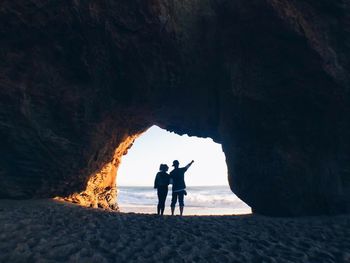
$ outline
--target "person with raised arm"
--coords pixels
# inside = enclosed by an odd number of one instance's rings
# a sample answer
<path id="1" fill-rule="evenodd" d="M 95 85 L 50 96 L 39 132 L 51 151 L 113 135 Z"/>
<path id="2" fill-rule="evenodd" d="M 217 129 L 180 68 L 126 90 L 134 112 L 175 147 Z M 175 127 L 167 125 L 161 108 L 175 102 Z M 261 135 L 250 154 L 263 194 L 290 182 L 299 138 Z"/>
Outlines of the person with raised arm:
<path id="1" fill-rule="evenodd" d="M 172 165 L 174 168 L 170 173 L 170 179 L 171 177 L 173 183 L 172 190 L 171 212 L 172 215 L 174 215 L 175 207 L 178 198 L 179 202 L 180 214 L 181 216 L 183 215 L 184 205 L 184 195 L 187 195 L 186 188 L 186 186 L 184 178 L 184 174 L 193 163 L 194 162 L 193 160 L 183 168 L 179 168 L 179 162 L 178 160 L 174 160 Z"/>

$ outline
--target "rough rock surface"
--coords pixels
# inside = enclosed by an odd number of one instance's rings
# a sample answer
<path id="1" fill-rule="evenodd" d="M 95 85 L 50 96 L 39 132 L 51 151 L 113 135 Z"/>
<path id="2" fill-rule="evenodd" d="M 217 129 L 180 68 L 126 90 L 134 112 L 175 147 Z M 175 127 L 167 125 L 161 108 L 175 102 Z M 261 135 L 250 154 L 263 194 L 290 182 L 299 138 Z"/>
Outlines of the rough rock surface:
<path id="1" fill-rule="evenodd" d="M 223 145 L 229 172 L 228 179 L 232 190 L 256 212 L 272 215 L 332 214 L 350 212 L 350 120 L 349 76 L 350 64 L 350 6 L 346 1 L 321 0 L 316 2 L 309 0 L 189 0 L 141 0 L 129 1 L 119 0 L 85 1 L 5 0 L 0 3 L 0 123 L 0 198 L 23 198 L 62 196 L 86 205 L 115 207 L 115 174 L 122 154 L 126 153 L 135 138 L 153 124 L 178 133 L 212 138 Z"/>

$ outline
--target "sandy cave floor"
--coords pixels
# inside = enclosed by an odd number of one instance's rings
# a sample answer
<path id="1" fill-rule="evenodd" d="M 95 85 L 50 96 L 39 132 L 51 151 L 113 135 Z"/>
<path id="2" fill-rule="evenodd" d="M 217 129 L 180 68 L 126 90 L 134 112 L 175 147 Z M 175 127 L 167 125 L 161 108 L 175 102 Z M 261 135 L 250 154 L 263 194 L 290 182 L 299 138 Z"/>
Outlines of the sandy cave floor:
<path id="1" fill-rule="evenodd" d="M 306 262 L 310 263 L 331 262 L 350 262 L 350 216 L 287 218 L 271 218 L 257 215 L 237 216 L 167 216 L 161 217 L 154 215 L 109 212 L 98 209 L 80 207 L 72 204 L 48 200 L 38 200 L 18 201 L 0 200 L 0 262 L 148 262 L 264 262 Z"/>

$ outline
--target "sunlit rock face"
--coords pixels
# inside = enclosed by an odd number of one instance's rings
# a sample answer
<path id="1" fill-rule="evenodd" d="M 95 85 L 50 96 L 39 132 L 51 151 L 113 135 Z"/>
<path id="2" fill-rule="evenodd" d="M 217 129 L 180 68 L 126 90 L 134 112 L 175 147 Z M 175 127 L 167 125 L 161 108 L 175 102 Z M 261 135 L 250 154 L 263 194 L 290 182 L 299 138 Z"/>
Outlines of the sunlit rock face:
<path id="1" fill-rule="evenodd" d="M 153 0 L 141 1 L 62 1 L 56 2 L 39 0 L 23 1 L 5 0 L 0 3 L 0 137 L 1 144 L 0 175 L 0 198 L 64 197 L 84 205 L 115 208 L 115 176 L 121 157 L 132 144 L 133 140 L 153 124 L 178 133 L 212 138 L 223 145 L 229 171 L 228 180 L 233 191 L 256 212 L 271 215 L 295 215 L 348 213 L 350 209 L 350 140 L 349 67 L 350 27 L 349 20 L 350 8 L 345 2 L 337 1 L 218 0 L 164 1 Z"/>

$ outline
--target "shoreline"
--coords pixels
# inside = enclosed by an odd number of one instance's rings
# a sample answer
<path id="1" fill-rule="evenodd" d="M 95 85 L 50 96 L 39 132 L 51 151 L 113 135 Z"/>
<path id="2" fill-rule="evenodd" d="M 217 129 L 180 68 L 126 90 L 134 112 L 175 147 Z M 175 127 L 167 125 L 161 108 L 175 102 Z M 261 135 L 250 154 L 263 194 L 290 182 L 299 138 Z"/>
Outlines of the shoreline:
<path id="1" fill-rule="evenodd" d="M 156 262 L 259 262 L 277 263 L 284 262 L 318 262 L 350 262 L 350 215 L 291 218 L 272 218 L 258 215 L 184 216 L 160 216 L 149 214 L 111 212 L 100 209 L 86 208 L 73 204 L 49 199 L 51 200 L 26 200 L 22 201 L 0 200 L 0 262 Z"/>
<path id="2" fill-rule="evenodd" d="M 216 186 L 188 186 L 187 189 L 188 194 L 185 199 L 184 215 L 235 215 L 251 213 L 251 208 L 229 190 L 228 186 L 223 186 L 220 185 Z M 117 202 L 121 212 L 127 212 L 152 214 L 156 212 L 158 200 L 156 189 L 153 189 L 153 186 L 122 186 L 118 186 Z M 170 210 L 171 196 L 171 186 L 169 189 L 165 205 L 165 214 L 171 214 Z M 179 210 L 177 202 L 175 212 Z"/>
<path id="3" fill-rule="evenodd" d="M 218 208 L 208 207 L 188 206 L 184 206 L 184 216 L 194 216 L 223 215 L 235 216 L 236 215 L 247 215 L 252 214 L 251 209 L 247 209 L 243 208 L 242 209 L 236 208 Z M 152 205 L 138 205 L 128 204 L 124 205 L 122 203 L 119 207 L 120 212 L 125 213 L 156 214 L 156 209 L 157 209 L 155 205 L 151 206 Z M 165 207 L 164 215 L 171 215 L 170 207 Z M 178 205 L 175 209 L 175 215 L 180 213 Z"/>

